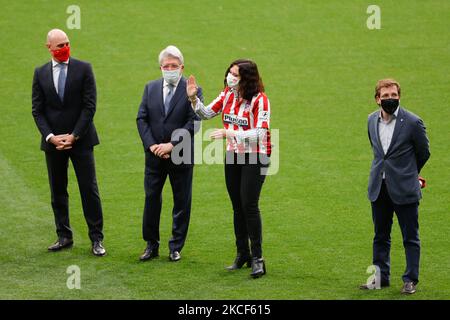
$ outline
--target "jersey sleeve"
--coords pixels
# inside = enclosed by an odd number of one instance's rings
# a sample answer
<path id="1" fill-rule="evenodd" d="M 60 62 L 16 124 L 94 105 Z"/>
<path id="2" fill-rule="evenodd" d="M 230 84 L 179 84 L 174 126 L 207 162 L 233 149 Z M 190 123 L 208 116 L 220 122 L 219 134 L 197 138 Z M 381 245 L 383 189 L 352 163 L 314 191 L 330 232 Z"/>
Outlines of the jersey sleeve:
<path id="1" fill-rule="evenodd" d="M 270 103 L 266 95 L 264 94 L 260 94 L 256 99 L 253 110 L 254 127 L 256 128 L 260 128 L 269 129 L 270 125 Z"/>
<path id="2" fill-rule="evenodd" d="M 220 93 L 218 97 L 214 99 L 211 103 L 206 106 L 202 103 L 200 99 L 197 98 L 197 100 L 196 104 L 194 108 L 195 113 L 201 118 L 204 119 L 210 119 L 218 115 L 222 110 L 224 101 L 228 90 L 226 89 Z"/>

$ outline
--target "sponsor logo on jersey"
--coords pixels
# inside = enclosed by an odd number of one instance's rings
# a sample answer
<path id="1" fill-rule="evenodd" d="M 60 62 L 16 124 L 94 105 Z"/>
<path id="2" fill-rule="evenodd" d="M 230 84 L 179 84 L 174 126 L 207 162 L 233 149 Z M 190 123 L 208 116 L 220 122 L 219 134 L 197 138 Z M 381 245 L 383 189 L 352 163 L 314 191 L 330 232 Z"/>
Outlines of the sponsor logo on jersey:
<path id="1" fill-rule="evenodd" d="M 269 112 L 267 111 L 260 111 L 258 115 L 258 120 L 263 121 L 267 121 L 269 118 Z"/>
<path id="2" fill-rule="evenodd" d="M 248 119 L 243 117 L 240 117 L 236 115 L 224 114 L 224 122 L 240 126 L 248 126 Z"/>

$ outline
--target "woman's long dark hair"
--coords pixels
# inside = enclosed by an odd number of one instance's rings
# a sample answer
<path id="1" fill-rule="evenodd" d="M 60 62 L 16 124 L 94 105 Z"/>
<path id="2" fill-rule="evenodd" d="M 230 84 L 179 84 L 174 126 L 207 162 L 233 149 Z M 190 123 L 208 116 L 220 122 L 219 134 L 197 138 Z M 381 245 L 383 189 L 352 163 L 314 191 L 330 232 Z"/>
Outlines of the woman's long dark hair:
<path id="1" fill-rule="evenodd" d="M 227 86 L 227 76 L 233 66 L 237 65 L 239 69 L 240 80 L 238 85 L 239 91 L 239 95 L 250 102 L 256 94 L 260 92 L 264 92 L 264 87 L 261 76 L 260 77 L 256 63 L 248 59 L 238 59 L 231 63 L 225 73 L 224 85 Z"/>

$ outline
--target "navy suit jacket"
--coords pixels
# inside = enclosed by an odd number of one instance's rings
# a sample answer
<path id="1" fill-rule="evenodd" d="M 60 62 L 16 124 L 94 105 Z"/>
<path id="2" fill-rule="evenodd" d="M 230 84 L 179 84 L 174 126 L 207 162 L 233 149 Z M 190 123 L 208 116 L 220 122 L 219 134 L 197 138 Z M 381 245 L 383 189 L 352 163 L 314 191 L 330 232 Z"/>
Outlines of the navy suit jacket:
<path id="1" fill-rule="evenodd" d="M 46 151 L 55 151 L 56 149 L 54 145 L 45 141 L 45 138 L 51 133 L 57 135 L 71 133 L 80 138 L 73 144 L 73 150 L 89 148 L 100 143 L 97 134 L 93 121 L 93 118 L 96 111 L 96 87 L 94 75 L 90 64 L 71 57 L 68 65 L 63 102 L 59 97 L 54 86 L 52 65 L 51 61 L 35 69 L 32 88 L 32 113 L 37 126 L 41 134 L 41 150 Z"/>
<path id="2" fill-rule="evenodd" d="M 380 111 L 378 110 L 369 115 L 368 120 L 368 133 L 374 156 L 372 163 L 368 187 L 368 199 L 373 202 L 377 199 L 380 192 L 382 181 L 382 172 L 385 171 L 385 183 L 389 194 L 393 202 L 400 205 L 418 202 L 422 197 L 418 176 L 420 171 L 427 161 L 430 156 L 429 147 L 429 141 L 426 134 L 426 129 L 422 120 L 417 116 L 399 106 L 399 111 L 397 117 L 391 142 L 386 154 L 384 153 L 379 136 L 378 124 Z"/>
<path id="3" fill-rule="evenodd" d="M 179 82 L 174 95 L 171 100 L 167 116 L 165 113 L 163 99 L 163 78 L 152 81 L 146 84 L 137 116 L 137 126 L 145 151 L 149 152 L 150 145 L 170 142 L 174 145 L 178 144 L 183 139 L 172 137 L 172 133 L 177 129 L 184 129 L 189 132 L 191 140 L 191 158 L 193 164 L 194 128 L 194 121 L 199 119 L 194 112 L 186 93 L 186 80 L 183 76 Z M 202 91 L 199 87 L 197 96 L 203 101 Z"/>

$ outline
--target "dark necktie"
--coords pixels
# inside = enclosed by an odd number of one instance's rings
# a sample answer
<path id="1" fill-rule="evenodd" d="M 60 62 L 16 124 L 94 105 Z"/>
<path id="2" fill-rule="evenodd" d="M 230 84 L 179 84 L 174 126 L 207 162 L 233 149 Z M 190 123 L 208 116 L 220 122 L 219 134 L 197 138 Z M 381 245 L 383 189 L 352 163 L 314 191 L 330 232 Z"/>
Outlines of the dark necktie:
<path id="1" fill-rule="evenodd" d="M 174 90 L 175 89 L 173 85 L 171 84 L 168 85 L 168 90 L 167 95 L 164 102 L 165 111 L 165 115 L 167 115 L 170 105 L 171 100 L 173 96 Z"/>
<path id="2" fill-rule="evenodd" d="M 61 100 L 62 102 L 64 97 L 64 93 L 66 78 L 66 64 L 62 63 L 61 63 L 57 65 L 60 69 L 58 80 L 58 94 Z"/>

